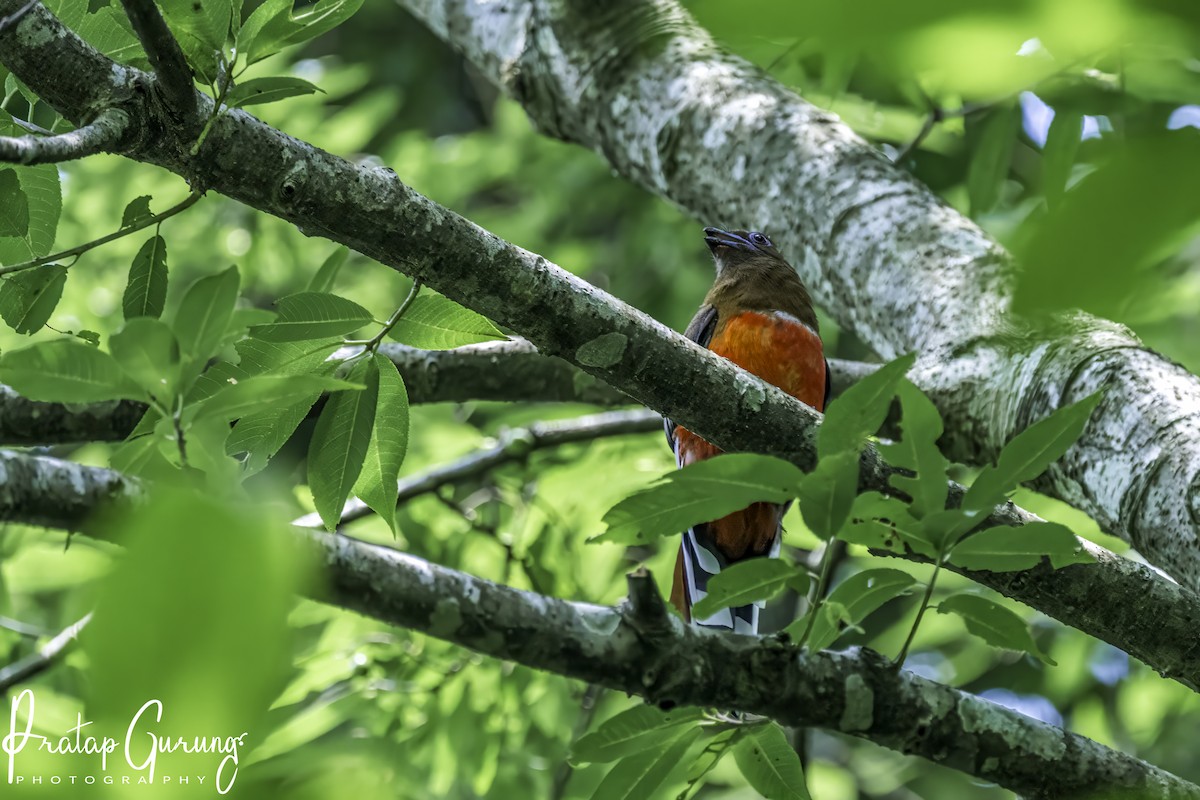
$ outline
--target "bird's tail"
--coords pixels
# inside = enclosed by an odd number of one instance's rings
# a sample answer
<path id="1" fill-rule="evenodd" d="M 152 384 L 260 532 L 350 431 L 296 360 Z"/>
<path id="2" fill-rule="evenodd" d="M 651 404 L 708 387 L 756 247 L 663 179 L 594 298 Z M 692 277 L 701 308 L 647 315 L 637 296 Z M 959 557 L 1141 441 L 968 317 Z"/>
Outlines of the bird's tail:
<path id="1" fill-rule="evenodd" d="M 709 580 L 732 562 L 720 550 L 711 536 L 709 524 L 700 524 L 684 532 L 678 558 L 671 600 L 681 612 L 686 620 L 698 626 L 727 629 L 737 633 L 753 635 L 758 633 L 759 612 L 765 603 L 761 601 L 751 604 L 723 609 L 704 619 L 692 619 L 691 608 L 707 595 Z M 777 555 L 780 538 L 777 531 L 770 549 L 770 555 Z"/>

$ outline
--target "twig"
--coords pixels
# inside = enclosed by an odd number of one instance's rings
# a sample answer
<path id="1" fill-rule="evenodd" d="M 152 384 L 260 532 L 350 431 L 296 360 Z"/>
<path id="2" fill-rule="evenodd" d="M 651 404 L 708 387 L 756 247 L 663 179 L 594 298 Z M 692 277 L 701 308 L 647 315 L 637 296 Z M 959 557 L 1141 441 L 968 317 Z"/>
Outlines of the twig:
<path id="1" fill-rule="evenodd" d="M 66 628 L 36 651 L 27 656 L 0 669 L 0 692 L 5 691 L 21 682 L 33 677 L 49 668 L 64 652 L 91 620 L 93 614 L 90 612 L 79 620 Z"/>
<path id="2" fill-rule="evenodd" d="M 104 152 L 114 151 L 129 129 L 131 121 L 127 113 L 119 109 L 111 108 L 105 110 L 91 123 L 73 131 L 46 137 L 28 136 L 14 137 L 0 136 L 0 161 L 28 165 L 64 162 Z"/>
<path id="3" fill-rule="evenodd" d="M 203 193 L 199 191 L 194 191 L 184 200 L 166 211 L 142 219 L 113 233 L 70 249 L 18 264 L 0 268 L 0 276 L 44 265 L 66 258 L 76 257 L 90 250 L 136 232 L 155 225 L 189 208 L 199 200 Z"/>
<path id="4" fill-rule="evenodd" d="M 661 428 L 661 418 L 657 413 L 643 410 L 609 412 L 577 418 L 569 421 L 536 423 L 528 427 L 504 432 L 496 444 L 478 450 L 451 463 L 399 482 L 398 504 L 433 491 L 444 485 L 477 476 L 504 464 L 523 461 L 535 450 L 611 436 L 649 432 Z M 373 512 L 360 499 L 353 498 L 344 506 L 340 521 L 344 524 L 363 518 Z M 296 520 L 293 524 L 308 528 L 319 528 L 324 526 L 317 514 L 308 514 Z"/>
<path id="5" fill-rule="evenodd" d="M 157 78 L 166 106 L 181 119 L 190 120 L 196 117 L 197 111 L 196 95 L 191 72 L 181 48 L 169 29 L 153 0 L 121 0 L 138 38 L 146 52 Z"/>
<path id="6" fill-rule="evenodd" d="M 376 351 L 385 338 L 400 320 L 415 300 L 423 284 L 420 279 L 415 279 L 408 294 L 402 303 L 375 336 L 364 344 L 366 349 L 372 352 Z"/>
<path id="7" fill-rule="evenodd" d="M 8 617 L 0 616 L 0 627 L 11 631 L 23 636 L 34 638 L 43 638 L 52 634 L 48 631 L 40 627 L 28 624 Z"/>

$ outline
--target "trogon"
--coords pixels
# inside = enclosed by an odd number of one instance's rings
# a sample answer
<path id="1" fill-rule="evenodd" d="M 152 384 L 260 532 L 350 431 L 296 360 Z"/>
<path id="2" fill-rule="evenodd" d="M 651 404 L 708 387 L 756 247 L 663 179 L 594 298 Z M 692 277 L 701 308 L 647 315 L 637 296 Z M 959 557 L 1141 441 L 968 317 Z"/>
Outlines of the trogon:
<path id="1" fill-rule="evenodd" d="M 684 335 L 818 410 L 823 411 L 829 396 L 829 374 L 811 297 L 794 269 L 762 232 L 705 227 L 704 234 L 716 266 L 716 279 Z M 720 570 L 743 559 L 778 554 L 786 505 L 760 502 L 722 518 L 697 525 L 684 533 L 677 559 L 671 601 L 690 622 L 691 607 L 706 595 L 708 581 Z M 680 468 L 715 455 L 721 450 L 668 418 L 664 420 L 667 438 Z M 730 629 L 742 633 L 757 633 L 760 603 L 727 609 L 694 624 Z"/>

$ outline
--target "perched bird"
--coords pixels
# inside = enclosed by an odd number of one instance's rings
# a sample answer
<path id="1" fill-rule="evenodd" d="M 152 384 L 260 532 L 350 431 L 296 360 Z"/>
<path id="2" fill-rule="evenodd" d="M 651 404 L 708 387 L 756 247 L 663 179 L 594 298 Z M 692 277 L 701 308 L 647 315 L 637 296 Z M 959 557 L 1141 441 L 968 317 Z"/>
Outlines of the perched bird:
<path id="1" fill-rule="evenodd" d="M 811 297 L 795 271 L 762 232 L 705 227 L 704 234 L 716 266 L 716 280 L 684 335 L 818 410 L 823 411 L 829 395 L 829 376 Z M 786 505 L 760 502 L 722 518 L 695 526 L 684 533 L 675 571 L 671 601 L 690 622 L 692 606 L 706 595 L 707 582 L 724 567 L 746 558 L 778 554 Z M 664 419 L 666 434 L 679 468 L 719 454 L 721 450 L 669 419 Z M 757 633 L 759 604 L 727 609 L 695 624 L 729 629 L 742 633 Z"/>

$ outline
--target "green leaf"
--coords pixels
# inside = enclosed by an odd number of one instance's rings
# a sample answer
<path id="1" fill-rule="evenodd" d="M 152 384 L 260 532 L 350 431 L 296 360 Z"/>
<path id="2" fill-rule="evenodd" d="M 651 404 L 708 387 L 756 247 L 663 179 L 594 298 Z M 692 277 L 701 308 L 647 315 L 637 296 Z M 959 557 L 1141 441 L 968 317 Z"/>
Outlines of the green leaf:
<path id="1" fill-rule="evenodd" d="M 834 589 L 826 600 L 826 604 L 841 604 L 843 612 L 836 616 L 849 625 L 856 625 L 890 600 L 908 593 L 917 580 L 904 571 L 887 568 L 865 570 L 849 577 Z M 834 615 L 818 615 L 806 643 L 812 651 L 825 649 L 835 642 L 842 632 Z M 803 629 L 794 632 L 790 625 L 787 631 L 794 636 L 802 633 Z"/>
<path id="2" fill-rule="evenodd" d="M 73 28 L 79 36 L 103 54 L 116 61 L 127 64 L 146 61 L 145 53 L 133 31 L 127 16 L 119 9 L 111 5 L 107 5 L 85 15 L 78 26 Z"/>
<path id="3" fill-rule="evenodd" d="M 390 333 L 391 338 L 411 346 L 426 349 L 448 349 L 464 345 L 508 338 L 486 318 L 440 295 L 429 294 L 417 296 Z"/>
<path id="4" fill-rule="evenodd" d="M 363 0 L 321 0 L 305 8 L 300 14 L 293 16 L 291 0 L 267 0 L 246 21 L 239 36 L 239 47 L 247 56 L 248 63 L 252 64 L 289 46 L 307 41 L 330 30 L 343 22 L 355 13 L 362 4 Z"/>
<path id="5" fill-rule="evenodd" d="M 629 544 L 646 542 L 656 536 L 676 534 L 696 524 L 715 520 L 758 501 L 782 503 L 792 499 L 804 475 L 797 467 L 778 458 L 755 454 L 726 454 L 692 464 L 668 474 L 656 484 L 618 503 L 604 517 L 608 530 L 590 541 Z"/>
<path id="6" fill-rule="evenodd" d="M 971 594 L 957 594 L 943 600 L 938 606 L 938 613 L 954 613 L 964 620 L 968 631 L 994 647 L 1028 653 L 1051 666 L 1057 664 L 1038 648 L 1025 622 L 1018 615 L 1008 608 L 983 597 Z"/>
<path id="7" fill-rule="evenodd" d="M 176 35 L 185 34 L 193 38 L 208 51 L 218 51 L 224 48 L 230 27 L 232 9 L 230 0 L 159 0 L 159 4 L 168 24 Z"/>
<path id="8" fill-rule="evenodd" d="M 1082 138 L 1083 120 L 1081 113 L 1066 107 L 1059 107 L 1049 128 L 1042 156 L 1042 189 L 1048 205 L 1052 208 L 1056 207 L 1063 197 Z"/>
<path id="9" fill-rule="evenodd" d="M 177 390 L 180 364 L 180 352 L 178 342 L 169 327 L 161 321 L 148 317 L 137 317 L 128 321 L 119 332 L 110 337 L 109 347 L 113 357 L 128 377 L 148 393 L 162 402 L 168 401 Z"/>
<path id="10" fill-rule="evenodd" d="M 797 490 L 799 508 L 806 525 L 821 539 L 827 540 L 837 535 L 847 520 L 857 492 L 859 475 L 859 454 L 855 449 L 821 457 L 816 468 L 804 477 Z"/>
<path id="11" fill-rule="evenodd" d="M 805 570 L 779 558 L 751 558 L 733 564 L 722 570 L 709 581 L 706 596 L 693 606 L 692 614 L 697 619 L 706 619 L 721 610 L 733 606 L 740 606 L 772 598 L 789 585 L 800 591 L 807 587 L 808 577 Z"/>
<path id="12" fill-rule="evenodd" d="M 354 493 L 387 522 L 393 533 L 397 532 L 395 516 L 398 493 L 398 475 L 407 451 L 409 432 L 409 402 L 404 383 L 394 363 L 382 354 L 376 353 L 374 357 L 379 373 L 379 394 L 373 431 L 363 468 L 354 487 Z"/>
<path id="13" fill-rule="evenodd" d="M 932 557 L 938 550 L 925 533 L 921 522 L 911 516 L 908 505 L 897 498 L 874 491 L 867 491 L 856 497 L 851 510 L 851 521 L 839 531 L 838 538 L 849 543 L 900 553 L 904 552 L 907 546 L 919 553 Z"/>
<path id="14" fill-rule="evenodd" d="M 292 97 L 311 94 L 323 91 L 310 82 L 299 78 L 289 77 L 268 77 L 252 79 L 238 84 L 228 95 L 227 102 L 230 107 L 242 107 L 252 105 L 269 103 Z"/>
<path id="15" fill-rule="evenodd" d="M 1055 569 L 1073 563 L 1090 563 L 1095 560 L 1083 550 L 1081 542 L 1064 525 L 1048 522 L 1035 522 L 1016 527 L 994 527 L 973 534 L 957 544 L 951 552 L 951 562 L 966 569 L 1006 572 L 1030 569 L 1039 563 L 1043 557 L 1049 557 Z"/>
<path id="16" fill-rule="evenodd" d="M 1006 104 L 989 111 L 981 124 L 982 129 L 968 168 L 967 187 L 972 217 L 977 217 L 993 209 L 1000 199 L 1009 170 L 1020 122 L 1020 109 L 1014 104 Z"/>
<path id="17" fill-rule="evenodd" d="M 767 723 L 747 731 L 734 748 L 735 759 L 740 771 L 752 788 L 768 800 L 811 800 L 806 784 L 802 766 L 797 754 L 788 742 L 781 728 L 773 723 Z"/>
<path id="18" fill-rule="evenodd" d="M 139 250 L 132 263 L 123 299 L 123 311 L 126 321 L 138 317 L 160 317 L 164 308 L 167 290 L 168 272 L 166 246 L 165 240 L 156 234 L 146 241 Z"/>
<path id="19" fill-rule="evenodd" d="M 58 265 L 47 265 L 17 272 L 0 281 L 0 317 L 19 334 L 34 334 L 44 326 L 60 301 L 67 276 L 67 269 Z"/>
<path id="20" fill-rule="evenodd" d="M 332 291 L 338 275 L 340 271 L 347 261 L 350 250 L 344 246 L 338 246 L 326 259 L 307 287 L 307 292 L 328 293 Z"/>
<path id="21" fill-rule="evenodd" d="M 223 338 L 229 324 L 237 298 L 240 279 L 236 266 L 232 266 L 223 272 L 200 279 L 190 286 L 177 311 L 172 325 L 184 353 L 199 359 L 207 359 L 213 354 Z"/>
<path id="22" fill-rule="evenodd" d="M 5 353 L 0 360 L 0 382 L 8 385 L 27 399 L 37 401 L 81 403 L 140 397 L 140 391 L 127 380 L 113 357 L 93 347 L 73 339 L 60 339 Z"/>
<path id="23" fill-rule="evenodd" d="M 597 729 L 579 738 L 571 747 L 571 760 L 575 763 L 604 763 L 614 761 L 643 751 L 651 743 L 671 735 L 671 729 L 697 722 L 705 716 L 700 709 L 691 707 L 680 707 L 665 712 L 651 705 L 641 704 L 620 713 L 607 720 Z"/>
<path id="24" fill-rule="evenodd" d="M 210 397 L 200 402 L 194 418 L 197 422 L 216 418 L 227 422 L 257 413 L 275 410 L 281 406 L 285 407 L 315 393 L 351 391 L 363 389 L 363 385 L 325 376 L 309 374 L 305 375 L 257 375 L 232 383 L 228 383 Z"/>
<path id="25" fill-rule="evenodd" d="M 333 531 L 337 526 L 343 506 L 362 469 L 370 442 L 378 401 L 380 382 L 379 368 L 374 360 L 365 360 L 354 367 L 348 377 L 351 382 L 362 384 L 367 388 L 360 391 L 341 391 L 331 394 L 318 419 L 308 451 L 308 480 L 316 508 L 328 530 Z"/>
<path id="26" fill-rule="evenodd" d="M 689 749 L 700 735 L 702 731 L 698 727 L 681 730 L 680 735 L 651 742 L 645 750 L 620 761 L 611 768 L 592 794 L 592 800 L 652 800 L 658 796 L 657 791 L 674 769 L 680 765 Z"/>
<path id="27" fill-rule="evenodd" d="M 278 317 L 274 323 L 251 327 L 251 335 L 267 341 L 280 342 L 296 341 L 346 335 L 354 332 L 373 320 L 371 313 L 357 303 L 333 294 L 313 292 L 301 292 L 280 299 L 277 304 Z"/>
<path id="28" fill-rule="evenodd" d="M 28 197 L 22 189 L 16 170 L 9 168 L 0 170 L 0 236 L 17 237 L 25 237 L 28 232 L 30 219 Z"/>
<path id="29" fill-rule="evenodd" d="M 944 509 L 948 491 L 948 461 L 938 448 L 937 443 L 943 432 L 942 420 L 936 406 L 913 384 L 905 378 L 897 386 L 902 412 L 900 425 L 902 436 L 898 442 L 880 446 L 880 451 L 892 465 L 916 472 L 915 478 L 896 473 L 889 480 L 895 488 L 913 498 L 909 513 L 919 519 L 930 513 Z"/>
<path id="30" fill-rule="evenodd" d="M 820 458 L 842 452 L 860 450 L 866 437 L 875 433 L 886 418 L 900 381 L 915 362 L 915 354 L 908 354 L 884 365 L 849 388 L 839 397 L 834 399 L 825 411 L 825 417 L 818 431 L 818 453 Z"/>
<path id="31" fill-rule="evenodd" d="M 150 208 L 150 202 L 153 198 L 149 195 L 144 195 L 135 198 L 129 202 L 124 210 L 120 227 L 122 228 L 129 227 L 147 219 L 151 218 L 153 214 Z"/>
<path id="32" fill-rule="evenodd" d="M 1081 435 L 1093 411 L 1103 396 L 1097 392 L 1073 404 L 1060 408 L 1014 437 L 1003 449 L 995 466 L 985 467 L 965 494 L 962 503 L 963 509 L 986 510 L 1005 501 L 1008 493 L 1016 489 L 1021 483 L 1034 479 L 1060 458 Z"/>
<path id="33" fill-rule="evenodd" d="M 46 256 L 53 247 L 62 204 L 60 177 L 56 164 L 45 164 L 31 167 L 19 166 L 10 168 L 19 180 L 21 190 L 27 198 L 28 231 L 20 236 L 0 235 L 0 263 L 11 265 Z M 0 135 L 23 136 L 29 133 L 16 124 L 8 113 L 0 110 Z M 5 212 L 0 205 L 0 217 Z"/>

